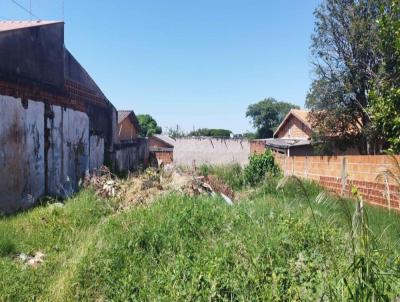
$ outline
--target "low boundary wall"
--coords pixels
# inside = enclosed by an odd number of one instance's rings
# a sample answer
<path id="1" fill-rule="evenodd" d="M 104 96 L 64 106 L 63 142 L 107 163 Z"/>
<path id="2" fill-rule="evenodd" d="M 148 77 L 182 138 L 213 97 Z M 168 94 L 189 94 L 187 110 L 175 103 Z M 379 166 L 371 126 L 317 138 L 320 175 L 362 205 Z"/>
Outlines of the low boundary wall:
<path id="1" fill-rule="evenodd" d="M 386 155 L 351 156 L 353 155 L 332 157 L 324 156 L 296 156 L 290 157 L 280 154 L 276 154 L 275 157 L 284 174 L 287 175 L 293 175 L 317 181 L 322 186 L 343 196 L 351 196 L 351 186 L 354 185 L 365 201 L 371 204 L 400 210 L 400 201 L 398 187 L 390 179 L 377 181 L 377 175 L 385 169 L 392 168 L 392 159 Z M 400 156 L 396 156 L 397 160 L 400 160 Z"/>

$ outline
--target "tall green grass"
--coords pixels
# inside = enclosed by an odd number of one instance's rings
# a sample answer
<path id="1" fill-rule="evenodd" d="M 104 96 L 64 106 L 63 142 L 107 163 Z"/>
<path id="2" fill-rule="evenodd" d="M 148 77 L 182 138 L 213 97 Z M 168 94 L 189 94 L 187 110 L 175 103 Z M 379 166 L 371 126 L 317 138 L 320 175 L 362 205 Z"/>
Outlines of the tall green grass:
<path id="1" fill-rule="evenodd" d="M 10 231 L 6 242 L 11 242 L 11 248 L 5 248 L 0 257 L 0 301 L 188 301 L 250 301 L 357 300 L 355 292 L 363 283 L 357 283 L 360 270 L 351 270 L 353 264 L 364 255 L 362 248 L 354 249 L 353 216 L 357 203 L 321 194 L 320 187 L 306 181 L 301 188 L 295 181 L 290 181 L 277 190 L 277 179 L 271 177 L 259 186 L 243 192 L 244 199 L 233 206 L 228 206 L 223 200 L 206 196 L 191 198 L 180 195 L 166 195 L 148 207 L 139 207 L 123 213 L 115 213 L 105 200 L 98 199 L 91 191 L 83 191 L 66 203 L 65 207 L 45 206 L 0 220 L 0 230 Z M 376 245 L 369 251 L 370 267 L 376 264 L 383 273 L 377 284 L 384 300 L 395 300 L 400 290 L 399 278 L 392 274 L 400 272 L 399 250 L 400 228 L 400 216 L 380 209 L 366 207 L 368 212 L 368 231 L 374 234 Z M 36 269 L 28 268 L 13 257 L 20 252 L 33 253 L 39 250 L 45 253 L 45 262 Z"/>
<path id="2" fill-rule="evenodd" d="M 222 165 L 218 166 L 203 164 L 198 168 L 198 172 L 202 175 L 206 176 L 213 175 L 222 180 L 227 184 L 234 190 L 242 190 L 246 184 L 246 181 L 244 175 L 243 168 L 238 164 Z"/>
<path id="3" fill-rule="evenodd" d="M 113 212 L 105 201 L 98 199 L 91 191 L 83 191 L 75 197 L 68 201 L 64 207 L 59 207 L 51 205 L 37 207 L 29 211 L 0 219 L 0 301 L 23 301 L 44 300 L 53 301 L 54 293 L 62 291 L 64 287 L 58 287 L 53 293 L 48 290 L 56 283 L 66 269 L 70 269 L 69 263 L 80 244 L 85 243 L 93 231 L 104 218 Z M 33 255 L 38 250 L 45 254 L 44 263 L 35 269 L 26 266 L 18 260 L 17 255 L 21 253 Z M 63 285 L 69 287 L 70 283 Z"/>

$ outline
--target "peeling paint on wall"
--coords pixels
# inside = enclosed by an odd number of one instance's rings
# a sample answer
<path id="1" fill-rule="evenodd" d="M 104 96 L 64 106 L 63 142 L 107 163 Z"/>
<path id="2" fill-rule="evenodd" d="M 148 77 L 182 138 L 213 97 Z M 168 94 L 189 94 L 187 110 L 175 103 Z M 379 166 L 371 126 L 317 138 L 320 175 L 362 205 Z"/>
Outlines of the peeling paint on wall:
<path id="1" fill-rule="evenodd" d="M 89 157 L 90 161 L 89 166 L 89 170 L 92 171 L 98 169 L 103 165 L 104 161 L 104 138 L 103 138 L 99 136 L 94 135 L 90 136 L 90 144 L 89 149 L 90 155 Z"/>
<path id="2" fill-rule="evenodd" d="M 48 164 L 48 194 L 65 197 L 77 191 L 79 182 L 89 170 L 89 117 L 84 113 L 67 108 L 62 108 L 59 106 L 51 106 L 51 110 L 52 114 L 47 119 L 47 126 L 49 130 L 49 148 L 47 156 Z"/>
<path id="3" fill-rule="evenodd" d="M 28 105 L 25 110 L 21 103 L 21 99 L 0 95 L 0 200 L 0 211 L 7 212 L 11 212 L 21 208 L 27 208 L 32 205 L 35 200 L 44 193 L 44 187 L 45 177 L 43 168 L 44 164 L 44 103 L 28 100 Z"/>

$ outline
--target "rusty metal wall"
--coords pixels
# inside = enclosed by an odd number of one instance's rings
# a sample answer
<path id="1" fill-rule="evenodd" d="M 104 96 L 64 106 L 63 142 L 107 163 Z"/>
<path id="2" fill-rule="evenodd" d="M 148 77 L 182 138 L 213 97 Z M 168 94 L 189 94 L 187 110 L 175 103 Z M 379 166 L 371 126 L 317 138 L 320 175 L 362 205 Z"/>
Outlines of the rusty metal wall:
<path id="1" fill-rule="evenodd" d="M 0 200 L 0 211 L 5 212 L 12 212 L 21 208 L 27 208 L 32 205 L 35 200 L 44 193 L 45 187 L 44 158 L 44 103 L 29 100 L 25 104 L 26 110 L 23 106 L 20 99 L 0 95 Z"/>

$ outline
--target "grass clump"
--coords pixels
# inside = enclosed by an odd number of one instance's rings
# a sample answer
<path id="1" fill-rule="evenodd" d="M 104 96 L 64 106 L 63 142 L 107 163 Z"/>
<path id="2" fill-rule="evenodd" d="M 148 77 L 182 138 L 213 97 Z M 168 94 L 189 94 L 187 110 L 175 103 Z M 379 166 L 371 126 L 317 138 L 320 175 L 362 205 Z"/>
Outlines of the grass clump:
<path id="1" fill-rule="evenodd" d="M 240 190 L 244 188 L 245 182 L 243 171 L 243 168 L 238 164 L 216 166 L 204 164 L 198 168 L 198 171 L 201 175 L 206 176 L 213 175 L 222 180 L 234 190 Z"/>
<path id="2" fill-rule="evenodd" d="M 238 164 L 215 166 L 204 164 L 200 166 L 198 170 L 200 174 L 206 176 L 213 175 L 220 179 L 230 186 L 233 190 L 241 190 L 247 187 L 250 187 L 261 184 L 266 178 L 276 177 L 280 175 L 280 170 L 271 151 L 267 150 L 262 154 L 257 154 L 249 156 L 249 164 L 243 168 L 243 167 Z"/>
<path id="3" fill-rule="evenodd" d="M 15 242 L 13 238 L 12 230 L 4 228 L 5 227 L 0 227 L 0 257 L 3 257 L 14 254 L 16 250 L 16 246 Z"/>
<path id="4" fill-rule="evenodd" d="M 69 283 L 53 288 L 53 284 L 58 284 L 59 279 L 65 278 L 65 273 L 73 267 L 74 255 L 80 245 L 85 243 L 102 220 L 112 212 L 105 201 L 98 199 L 91 191 L 83 191 L 75 197 L 67 201 L 64 207 L 51 205 L 41 206 L 29 211 L 0 219 L 0 228 L 2 241 L 7 244 L 0 243 L 2 252 L 0 256 L 0 301 L 8 301 L 55 300 L 56 293 L 62 292 Z M 22 253 L 29 255 L 33 255 L 38 251 L 45 253 L 44 262 L 35 269 L 27 266 L 18 259 L 17 254 Z"/>

